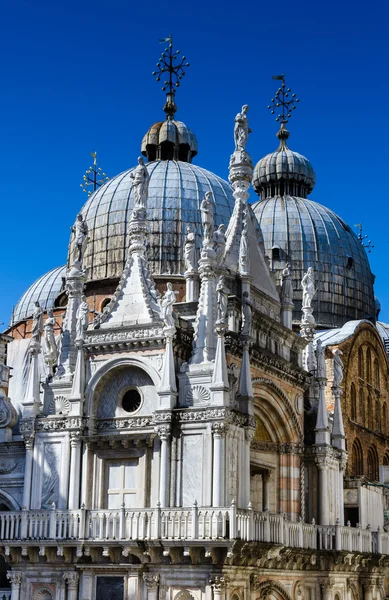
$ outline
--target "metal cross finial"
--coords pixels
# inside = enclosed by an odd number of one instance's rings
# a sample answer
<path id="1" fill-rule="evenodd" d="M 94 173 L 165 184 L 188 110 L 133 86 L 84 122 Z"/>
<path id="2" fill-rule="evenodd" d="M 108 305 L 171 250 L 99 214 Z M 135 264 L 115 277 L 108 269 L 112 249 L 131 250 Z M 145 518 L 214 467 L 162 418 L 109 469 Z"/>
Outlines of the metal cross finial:
<path id="1" fill-rule="evenodd" d="M 286 88 L 285 81 L 285 74 L 272 76 L 274 80 L 281 80 L 282 82 L 281 87 L 277 91 L 274 98 L 271 99 L 272 104 L 268 106 L 268 109 L 271 110 L 271 114 L 275 114 L 275 110 L 277 109 L 281 111 L 277 116 L 276 119 L 277 122 L 281 121 L 281 123 L 286 124 L 291 116 L 292 110 L 296 110 L 296 104 L 299 100 L 293 92 L 291 95 L 291 88 Z"/>
<path id="2" fill-rule="evenodd" d="M 101 186 L 110 178 L 102 171 L 101 167 L 97 166 L 97 152 L 91 152 L 90 154 L 93 159 L 93 165 L 88 168 L 83 177 L 84 182 L 79 186 L 82 188 L 83 192 L 88 193 L 88 198 Z M 92 190 L 86 189 L 90 186 L 92 186 Z"/>
<path id="3" fill-rule="evenodd" d="M 371 240 L 368 240 L 365 244 L 365 240 L 369 237 L 368 236 L 367 234 L 363 235 L 363 230 L 362 223 L 358 223 L 360 224 L 355 224 L 354 227 L 358 227 L 359 229 L 358 239 L 363 247 L 367 250 L 368 253 L 371 253 L 371 251 L 374 247 Z"/>
<path id="4" fill-rule="evenodd" d="M 168 118 L 172 118 L 177 109 L 174 99 L 176 88 L 180 86 L 180 81 L 185 74 L 184 66 L 186 68 L 190 66 L 185 56 L 179 57 L 180 50 L 173 51 L 173 47 L 172 34 L 168 37 L 160 40 L 161 43 L 168 43 L 168 47 L 163 52 L 157 64 L 158 70 L 153 72 L 152 75 L 155 76 L 157 81 L 161 81 L 161 75 L 168 74 L 168 80 L 164 81 L 162 91 L 167 91 L 167 101 L 164 108 Z"/>

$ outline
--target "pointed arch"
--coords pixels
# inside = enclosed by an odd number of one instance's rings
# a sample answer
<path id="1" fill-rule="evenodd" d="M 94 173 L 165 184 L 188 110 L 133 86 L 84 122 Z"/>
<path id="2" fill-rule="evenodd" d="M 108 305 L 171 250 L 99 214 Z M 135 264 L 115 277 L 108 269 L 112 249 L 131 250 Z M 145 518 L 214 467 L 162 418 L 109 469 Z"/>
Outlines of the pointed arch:
<path id="1" fill-rule="evenodd" d="M 358 374 L 359 378 L 364 379 L 364 365 L 363 348 L 361 347 L 359 347 L 358 352 Z"/>
<path id="2" fill-rule="evenodd" d="M 272 437 L 272 442 L 300 442 L 303 436 L 302 428 L 294 408 L 291 402 L 282 389 L 277 386 L 274 382 L 265 378 L 255 378 L 253 382 L 254 397 L 256 400 L 254 404 L 254 408 L 265 427 Z"/>
<path id="3" fill-rule="evenodd" d="M 255 586 L 255 591 L 259 592 L 259 596 L 257 596 L 256 600 L 267 598 L 271 593 L 275 600 L 292 600 L 291 596 L 288 593 L 281 585 L 272 580 L 267 580 L 260 583 Z"/>
<path id="4" fill-rule="evenodd" d="M 357 477 L 363 475 L 363 452 L 362 447 L 360 441 L 356 438 L 353 443 L 351 455 L 350 468 L 351 466 L 351 475 Z"/>
<path id="5" fill-rule="evenodd" d="M 378 473 L 378 461 L 379 463 L 378 453 L 375 445 L 371 445 L 368 451 L 367 456 L 367 476 L 368 480 L 373 481 L 378 481 L 379 478 Z"/>
<path id="6" fill-rule="evenodd" d="M 387 433 L 387 421 L 388 417 L 387 404 L 388 403 L 384 402 L 382 408 L 382 425 L 381 430 L 384 435 L 388 434 Z"/>
<path id="7" fill-rule="evenodd" d="M 376 389 L 380 389 L 380 374 L 379 367 L 378 358 L 375 358 L 374 361 L 374 385 Z"/>
<path id="8" fill-rule="evenodd" d="M 371 356 L 371 352 L 370 348 L 367 348 L 366 355 L 366 378 L 367 382 L 371 384 L 372 380 L 372 367 Z"/>
<path id="9" fill-rule="evenodd" d="M 359 390 L 359 407 L 360 421 L 362 425 L 366 425 L 366 415 L 365 406 L 364 391 L 362 387 L 360 387 Z"/>

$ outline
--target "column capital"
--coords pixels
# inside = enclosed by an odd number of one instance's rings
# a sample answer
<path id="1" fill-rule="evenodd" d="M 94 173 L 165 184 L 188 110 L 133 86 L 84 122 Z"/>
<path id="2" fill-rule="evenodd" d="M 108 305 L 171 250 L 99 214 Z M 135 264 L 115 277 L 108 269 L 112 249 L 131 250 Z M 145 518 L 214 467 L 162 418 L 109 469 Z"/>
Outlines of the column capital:
<path id="1" fill-rule="evenodd" d="M 226 576 L 216 576 L 210 579 L 210 583 L 214 591 L 222 591 L 226 590 L 227 587 L 229 582 L 229 577 L 225 575 Z"/>
<path id="2" fill-rule="evenodd" d="M 334 584 L 334 583 L 331 579 L 327 578 L 322 578 L 318 580 L 320 588 L 324 591 L 329 591 L 333 588 Z"/>
<path id="3" fill-rule="evenodd" d="M 12 586 L 16 585 L 20 585 L 20 584 L 22 580 L 22 572 L 20 571 L 16 571 L 12 570 L 6 573 L 6 575 Z"/>
<path id="4" fill-rule="evenodd" d="M 72 448 L 75 447 L 81 443 L 81 438 L 82 434 L 81 431 L 71 431 L 70 434 L 70 443 Z"/>
<path id="5" fill-rule="evenodd" d="M 228 424 L 223 422 L 216 422 L 212 424 L 212 430 L 214 437 L 221 437 L 225 435 L 227 433 L 228 429 Z"/>
<path id="6" fill-rule="evenodd" d="M 155 590 L 158 588 L 159 582 L 159 574 L 144 573 L 143 575 L 143 579 L 146 586 L 148 590 Z"/>
<path id="7" fill-rule="evenodd" d="M 170 424 L 164 424 L 166 425 L 161 425 L 156 427 L 156 431 L 161 441 L 167 441 L 170 439 L 171 433 L 171 428 Z"/>
<path id="8" fill-rule="evenodd" d="M 63 578 L 70 588 L 77 588 L 79 579 L 79 573 L 75 571 L 69 571 L 71 572 L 66 572 L 63 574 Z"/>
<path id="9" fill-rule="evenodd" d="M 319 470 L 322 470 L 327 469 L 331 466 L 332 460 L 329 456 L 320 456 L 315 458 L 315 463 Z"/>

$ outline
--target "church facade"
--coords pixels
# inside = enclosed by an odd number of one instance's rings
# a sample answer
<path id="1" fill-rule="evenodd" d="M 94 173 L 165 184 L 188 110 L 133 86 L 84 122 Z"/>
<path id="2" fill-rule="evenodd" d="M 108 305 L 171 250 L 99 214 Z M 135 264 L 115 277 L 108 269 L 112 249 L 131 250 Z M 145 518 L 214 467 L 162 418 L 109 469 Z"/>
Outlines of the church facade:
<path id="1" fill-rule="evenodd" d="M 166 120 L 154 124 L 144 137 L 137 166 L 104 183 L 92 194 L 76 218 L 70 241 L 67 264 L 44 275 L 21 297 L 8 330 L 0 336 L 0 598 L 15 600 L 291 600 L 383 600 L 389 594 L 386 579 L 389 556 L 389 537 L 386 526 L 389 453 L 388 404 L 388 356 L 375 317 L 373 279 L 364 248 L 341 218 L 307 198 L 316 180 L 309 160 L 288 148 L 287 113 L 283 114 L 277 150 L 254 165 L 246 147 L 250 133 L 247 104 L 235 117 L 228 183 L 191 162 L 198 152 L 196 136 L 175 117 L 174 93 L 170 89 L 165 106 Z M 251 182 L 261 199 L 250 204 Z M 288 108 L 283 81 L 278 95 Z"/>

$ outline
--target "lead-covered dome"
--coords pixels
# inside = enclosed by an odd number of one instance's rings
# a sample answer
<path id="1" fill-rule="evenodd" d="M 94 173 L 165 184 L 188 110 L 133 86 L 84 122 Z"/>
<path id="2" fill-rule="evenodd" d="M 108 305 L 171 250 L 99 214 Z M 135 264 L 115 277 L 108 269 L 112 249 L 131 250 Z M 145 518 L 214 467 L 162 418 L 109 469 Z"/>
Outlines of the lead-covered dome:
<path id="1" fill-rule="evenodd" d="M 365 250 L 355 234 L 345 222 L 331 210 L 305 197 L 315 183 L 314 171 L 308 160 L 286 148 L 287 131 L 282 128 L 279 133 L 280 146 L 276 152 L 259 161 L 255 168 L 253 185 L 261 200 L 252 206 L 262 231 L 265 248 L 272 269 L 279 278 L 286 263 L 290 262 L 293 278 L 295 306 L 293 317 L 295 324 L 301 320 L 301 279 L 309 266 L 314 268 L 317 292 L 313 300 L 315 318 L 319 327 L 326 328 L 341 327 L 346 321 L 367 318 L 375 320 L 375 304 L 373 288 L 374 279 Z"/>
<path id="2" fill-rule="evenodd" d="M 16 305 L 13 314 L 10 325 L 17 323 L 32 316 L 35 302 L 38 301 L 43 310 L 52 308 L 57 297 L 63 288 L 63 278 L 65 277 L 66 269 L 65 265 L 51 270 L 36 280 L 27 290 Z"/>
<path id="3" fill-rule="evenodd" d="M 234 205 L 232 190 L 228 183 L 214 174 L 198 166 L 185 162 L 169 160 L 151 162 L 146 164 L 150 177 L 148 200 L 148 218 L 150 225 L 150 231 L 148 239 L 148 256 L 153 274 L 181 274 L 185 271 L 183 251 L 186 225 L 191 224 L 197 233 L 197 245 L 200 249 L 202 227 L 201 222 L 200 204 L 206 192 L 211 190 L 215 204 L 215 225 L 228 224 Z M 131 169 L 115 177 L 100 188 L 88 199 L 81 212 L 87 224 L 89 240 L 86 249 L 83 262 L 89 281 L 121 277 L 129 244 L 128 225 L 133 204 Z"/>

